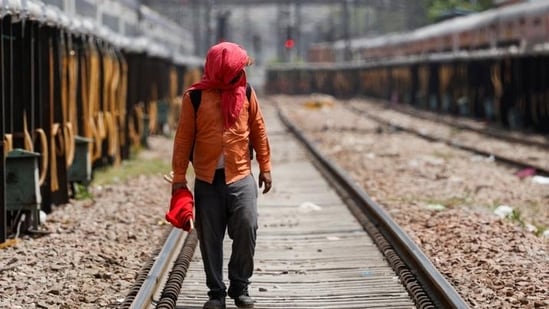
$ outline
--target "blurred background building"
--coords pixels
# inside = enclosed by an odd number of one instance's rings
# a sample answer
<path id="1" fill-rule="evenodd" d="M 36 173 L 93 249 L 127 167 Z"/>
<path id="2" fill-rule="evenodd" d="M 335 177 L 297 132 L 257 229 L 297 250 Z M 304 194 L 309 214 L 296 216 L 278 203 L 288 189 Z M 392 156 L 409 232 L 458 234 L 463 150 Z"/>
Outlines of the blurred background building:
<path id="1" fill-rule="evenodd" d="M 205 1 L 193 0 L 142 0 L 142 3 L 152 8 L 193 32 L 195 36 L 196 55 L 203 55 L 210 45 L 222 39 L 234 41 L 242 45 L 254 55 L 259 63 L 283 61 L 303 61 L 306 48 L 310 43 L 324 41 L 333 41 L 347 37 L 355 37 L 411 29 L 418 27 L 428 22 L 423 1 L 392 0 L 302 0 L 298 1 L 264 0 L 209 0 Z"/>
<path id="2" fill-rule="evenodd" d="M 45 0 L 46 3 L 55 5 L 66 11 L 93 18 L 108 27 L 127 36 L 152 35 L 162 42 L 181 53 L 193 55 L 202 58 L 212 44 L 222 40 L 233 41 L 245 47 L 256 60 L 258 66 L 279 62 L 299 62 L 306 61 L 307 49 L 311 44 L 321 42 L 344 42 L 353 38 L 378 36 L 382 34 L 402 32 L 444 20 L 496 7 L 515 4 L 529 0 Z M 143 19 L 146 14 L 146 22 L 137 22 Z M 175 38 L 173 33 L 180 33 Z"/>
<path id="3" fill-rule="evenodd" d="M 45 3 L 54 5 L 66 11 L 94 18 L 116 31 L 122 31 L 126 35 L 136 35 L 144 31 L 157 31 L 162 32 L 162 28 L 179 26 L 182 37 L 170 39 L 175 41 L 180 40 L 183 51 L 202 57 L 210 46 L 220 40 L 234 41 L 242 45 L 254 55 L 259 63 L 283 61 L 304 61 L 305 50 L 311 43 L 335 41 L 350 38 L 373 36 L 393 32 L 400 32 L 417 28 L 430 23 L 495 7 L 515 4 L 529 0 L 44 0 Z M 155 25 L 150 25 L 149 29 L 138 29 L 137 20 L 141 18 L 138 8 L 146 5 L 150 15 L 155 15 Z"/>

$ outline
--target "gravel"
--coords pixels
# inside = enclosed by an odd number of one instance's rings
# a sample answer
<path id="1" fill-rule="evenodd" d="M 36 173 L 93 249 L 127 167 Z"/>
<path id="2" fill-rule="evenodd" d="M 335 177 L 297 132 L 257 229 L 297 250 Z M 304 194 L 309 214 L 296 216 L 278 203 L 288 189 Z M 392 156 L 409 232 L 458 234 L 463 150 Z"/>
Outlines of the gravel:
<path id="1" fill-rule="evenodd" d="M 160 174 L 132 178 L 127 181 L 101 187 L 93 186 L 89 187 L 94 199 L 72 200 L 70 204 L 53 207 L 54 211 L 48 215 L 46 221 L 40 228 L 46 235 L 39 237 L 28 235 L 22 235 L 13 246 L 0 250 L 0 258 L 3 262 L 0 269 L 0 308 L 12 309 L 23 308 L 114 308 L 123 302 L 138 273 L 164 238 L 169 229 L 163 216 L 168 207 L 170 187 Z M 141 154 L 142 159 L 164 157 L 169 161 L 171 152 L 169 140 L 159 137 L 152 137 L 148 141 L 154 151 L 145 150 Z"/>
<path id="2" fill-rule="evenodd" d="M 433 263 L 473 308 L 549 308 L 549 240 L 531 231 L 549 227 L 549 186 L 533 183 L 531 177 L 521 178 L 514 175 L 516 171 L 496 164 L 490 159 L 452 148 L 443 143 L 433 143 L 365 118 L 327 97 L 279 97 L 274 98 L 291 119 L 295 120 L 319 146 L 349 172 L 374 200 L 383 206 L 420 246 Z M 56 206 L 41 228 L 48 233 L 43 236 L 22 235 L 14 245 L 0 250 L 0 308 L 113 308 L 123 302 L 138 273 L 170 228 L 163 218 L 169 202 L 169 184 L 158 174 L 138 177 L 103 187 L 91 186 L 93 199 L 71 201 L 69 205 Z M 160 158 L 169 160 L 171 156 L 171 141 L 162 137 L 150 137 L 151 149 L 141 152 L 141 159 Z M 494 208 L 507 204 L 516 210 L 514 218 L 502 219 L 494 214 Z M 390 111 L 378 110 L 379 106 L 360 101 L 351 103 L 381 115 Z M 491 140 L 479 136 L 471 142 L 481 145 L 490 144 Z M 517 153 L 532 153 L 518 145 L 507 145 Z M 410 123 L 427 128 L 425 121 L 410 119 Z M 264 98 L 264 105 L 274 101 Z M 504 146 L 499 141 L 497 150 Z"/>
<path id="3" fill-rule="evenodd" d="M 390 126 L 382 125 L 347 108 L 342 103 L 325 96 L 291 97 L 280 96 L 273 98 L 284 112 L 322 151 L 338 162 L 365 190 L 375 201 L 384 207 L 422 249 L 435 265 L 472 308 L 549 308 L 549 238 L 543 236 L 543 230 L 549 228 L 549 186 L 533 182 L 531 177 L 517 177 L 514 170 L 496 163 L 489 157 L 484 157 L 451 147 L 443 142 L 431 142 Z M 469 134 L 461 140 L 484 149 L 495 149 L 510 152 L 516 157 L 547 162 L 549 150 L 532 150 L 525 146 L 498 141 L 478 134 Z M 451 132 L 452 129 L 407 116 L 405 121 L 398 122 L 399 117 L 404 117 L 364 99 L 345 103 L 396 122 L 405 127 L 410 126 L 422 130 L 423 134 Z M 515 209 L 514 214 L 505 218 L 498 217 L 493 211 L 504 204 Z"/>

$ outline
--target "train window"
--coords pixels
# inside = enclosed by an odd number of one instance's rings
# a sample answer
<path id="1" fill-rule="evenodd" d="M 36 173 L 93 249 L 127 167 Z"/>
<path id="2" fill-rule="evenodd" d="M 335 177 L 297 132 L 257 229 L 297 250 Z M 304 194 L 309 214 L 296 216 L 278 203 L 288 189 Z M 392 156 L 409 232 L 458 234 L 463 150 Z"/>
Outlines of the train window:
<path id="1" fill-rule="evenodd" d="M 519 25 L 524 25 L 525 23 L 525 19 L 524 18 L 520 18 L 519 23 L 521 24 Z"/>
<path id="2" fill-rule="evenodd" d="M 535 26 L 539 26 L 541 23 L 541 18 L 535 18 L 533 22 L 533 23 Z"/>

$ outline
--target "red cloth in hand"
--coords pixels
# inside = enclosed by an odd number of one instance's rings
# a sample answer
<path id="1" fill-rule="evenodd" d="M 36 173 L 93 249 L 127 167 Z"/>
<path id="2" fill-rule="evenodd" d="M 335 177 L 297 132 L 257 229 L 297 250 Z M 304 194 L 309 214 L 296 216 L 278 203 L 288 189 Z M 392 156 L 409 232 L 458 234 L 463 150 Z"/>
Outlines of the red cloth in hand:
<path id="1" fill-rule="evenodd" d="M 174 227 L 182 229 L 186 231 L 190 231 L 191 227 L 191 220 L 193 220 L 193 211 L 194 201 L 192 193 L 186 188 L 182 188 L 177 190 L 172 196 L 170 204 L 170 208 L 165 217 L 167 221 L 171 223 Z"/>

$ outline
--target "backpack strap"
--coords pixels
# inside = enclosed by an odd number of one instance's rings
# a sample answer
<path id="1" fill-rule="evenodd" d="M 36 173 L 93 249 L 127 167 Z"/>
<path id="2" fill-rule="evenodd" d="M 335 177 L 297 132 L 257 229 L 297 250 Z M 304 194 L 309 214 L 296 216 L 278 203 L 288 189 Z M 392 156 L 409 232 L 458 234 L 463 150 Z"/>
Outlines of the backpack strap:
<path id="1" fill-rule="evenodd" d="M 196 119 L 196 115 L 201 102 L 201 95 L 202 91 L 198 89 L 194 89 L 196 90 L 191 90 L 189 91 L 189 95 L 191 102 L 192 103 L 195 115 L 195 121 Z M 194 146 L 194 140 L 192 145 L 190 154 L 189 159 L 190 162 L 193 162 Z M 196 130 L 196 122 L 195 124 L 195 132 Z"/>
<path id="2" fill-rule="evenodd" d="M 195 114 L 197 112 L 201 102 L 201 95 L 202 91 L 200 90 L 192 90 L 188 92 L 191 100 L 191 102 L 194 108 Z"/>
<path id="3" fill-rule="evenodd" d="M 246 94 L 248 101 L 250 101 L 251 95 L 251 91 L 252 89 L 250 84 L 248 83 L 247 82 L 246 89 Z"/>
<path id="4" fill-rule="evenodd" d="M 250 105 L 251 98 L 251 94 L 252 88 L 250 84 L 248 83 L 247 82 L 246 89 L 246 95 L 249 103 Z M 252 144 L 250 140 L 249 147 L 250 160 L 253 160 L 254 156 L 254 149 Z"/>

